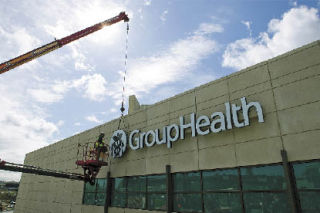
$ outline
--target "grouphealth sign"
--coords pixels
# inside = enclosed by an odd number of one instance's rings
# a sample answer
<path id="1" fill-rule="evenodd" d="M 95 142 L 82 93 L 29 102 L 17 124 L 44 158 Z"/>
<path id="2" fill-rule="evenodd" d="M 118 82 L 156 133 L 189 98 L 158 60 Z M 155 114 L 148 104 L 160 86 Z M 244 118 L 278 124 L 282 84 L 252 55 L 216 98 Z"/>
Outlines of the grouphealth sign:
<path id="1" fill-rule="evenodd" d="M 206 135 L 210 133 L 218 133 L 222 131 L 230 130 L 234 127 L 239 128 L 247 126 L 250 124 L 249 114 L 249 110 L 254 109 L 256 112 L 258 118 L 258 122 L 263 123 L 264 119 L 263 115 L 262 108 L 259 102 L 253 102 L 247 103 L 246 98 L 242 96 L 240 106 L 226 102 L 225 104 L 225 112 L 213 112 L 210 117 L 203 115 L 196 117 L 195 112 L 189 115 L 191 121 L 185 122 L 184 116 L 180 116 L 179 120 L 179 124 L 172 124 L 158 129 L 142 132 L 137 129 L 130 132 L 128 140 L 123 130 L 116 130 L 111 138 L 110 145 L 111 150 L 122 150 L 111 156 L 115 158 L 123 155 L 127 146 L 127 140 L 130 148 L 133 150 L 137 150 L 146 147 L 151 147 L 157 144 L 157 145 L 166 144 L 168 148 L 171 148 L 173 143 L 178 140 L 183 140 L 185 137 L 185 130 L 190 129 L 191 131 L 191 136 L 194 137 L 197 135 Z M 239 122 L 239 114 L 242 113 L 243 120 Z"/>

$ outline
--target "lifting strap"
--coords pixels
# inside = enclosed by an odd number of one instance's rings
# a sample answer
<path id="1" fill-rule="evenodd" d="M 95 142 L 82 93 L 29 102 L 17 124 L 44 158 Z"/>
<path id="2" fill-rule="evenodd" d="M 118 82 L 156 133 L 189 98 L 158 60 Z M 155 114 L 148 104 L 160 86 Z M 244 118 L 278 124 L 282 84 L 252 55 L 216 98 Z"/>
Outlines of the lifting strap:
<path id="1" fill-rule="evenodd" d="M 124 119 L 124 115 L 125 107 L 124 108 L 125 102 L 125 90 L 126 82 L 127 68 L 128 50 L 128 38 L 129 28 L 129 24 L 127 21 L 126 36 L 126 43 L 125 52 L 124 69 L 123 79 L 122 92 L 122 99 L 120 111 L 121 111 L 121 116 L 119 120 L 118 129 L 119 131 L 121 123 L 122 121 L 125 127 Z"/>

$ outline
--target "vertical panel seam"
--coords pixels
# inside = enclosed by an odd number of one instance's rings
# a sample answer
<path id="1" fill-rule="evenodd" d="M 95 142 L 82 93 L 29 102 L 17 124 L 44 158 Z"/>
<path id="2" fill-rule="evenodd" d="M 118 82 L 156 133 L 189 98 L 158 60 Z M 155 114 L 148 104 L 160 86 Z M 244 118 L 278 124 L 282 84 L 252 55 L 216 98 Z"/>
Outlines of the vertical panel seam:
<path id="1" fill-rule="evenodd" d="M 267 70 L 269 77 L 271 88 L 273 99 L 275 110 L 277 121 L 277 122 L 279 129 L 281 144 L 283 150 L 285 150 L 283 139 L 282 129 L 281 128 L 281 124 L 279 118 L 279 114 L 277 105 L 275 97 L 274 87 L 272 82 L 271 75 L 269 67 L 269 62 L 267 62 L 266 67 L 267 65 Z"/>
<path id="2" fill-rule="evenodd" d="M 233 138 L 233 142 L 232 144 L 234 147 L 234 154 L 236 166 L 238 166 L 239 165 L 237 155 L 236 146 L 236 142 L 235 133 L 236 132 L 232 131 L 231 130 Z M 229 104 L 231 100 L 230 95 L 231 97 L 230 92 L 230 86 L 229 82 L 230 78 L 228 75 L 226 78 L 227 84 L 227 88 L 228 100 Z"/>
<path id="3" fill-rule="evenodd" d="M 197 162 L 198 169 L 200 169 L 200 163 L 199 148 L 199 142 L 198 137 L 196 137 L 197 149 L 197 153 L 198 157 Z M 198 114 L 197 102 L 196 93 L 196 89 L 194 89 L 194 97 L 195 113 L 197 117 Z"/>

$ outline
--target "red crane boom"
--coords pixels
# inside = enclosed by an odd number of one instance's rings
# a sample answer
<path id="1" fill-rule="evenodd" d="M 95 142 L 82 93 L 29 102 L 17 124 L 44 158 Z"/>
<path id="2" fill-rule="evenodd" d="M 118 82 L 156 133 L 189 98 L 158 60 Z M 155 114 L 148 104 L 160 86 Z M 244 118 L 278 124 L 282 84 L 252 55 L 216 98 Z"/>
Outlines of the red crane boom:
<path id="1" fill-rule="evenodd" d="M 33 50 L 26 53 L 10 60 L 0 64 L 0 74 L 1 74 L 10 70 L 14 68 L 32 60 L 50 52 L 63 46 L 71 42 L 81 38 L 97 31 L 101 29 L 106 26 L 109 26 L 116 23 L 122 21 L 127 22 L 130 20 L 125 12 L 121 12 L 120 14 L 114 17 L 89 27 L 77 32 L 58 40 L 56 40 L 52 42 Z"/>

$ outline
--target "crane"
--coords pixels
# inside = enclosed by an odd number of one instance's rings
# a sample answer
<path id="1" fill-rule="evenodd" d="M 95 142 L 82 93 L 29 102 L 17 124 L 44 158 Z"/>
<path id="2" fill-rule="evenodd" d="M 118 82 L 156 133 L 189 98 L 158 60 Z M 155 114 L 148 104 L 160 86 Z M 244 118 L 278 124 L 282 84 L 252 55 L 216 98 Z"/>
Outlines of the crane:
<path id="1" fill-rule="evenodd" d="M 102 140 L 105 134 L 100 134 L 98 141 L 101 146 L 94 148 L 91 143 L 87 143 L 82 146 L 78 145 L 78 156 L 79 152 L 79 149 L 82 149 L 82 159 L 76 161 L 76 165 L 82 167 L 85 174 L 71 173 L 37 167 L 31 165 L 19 164 L 8 162 L 0 159 L 0 170 L 4 170 L 18 172 L 28 173 L 40 175 L 48 176 L 71 179 L 76 180 L 80 180 L 88 182 L 92 185 L 94 184 L 97 175 L 99 171 L 102 166 L 106 166 L 109 164 L 104 161 L 99 159 L 101 153 L 108 157 L 109 150 L 107 146 L 102 143 Z M 0 64 L 0 74 L 1 74 L 30 61 L 41 56 L 57 49 L 69 43 L 86 36 L 99 30 L 106 26 L 112 25 L 121 21 L 128 22 L 129 18 L 125 12 L 120 12 L 119 15 L 101 22 L 77 32 L 58 40 L 56 40 L 26 53 L 10 60 Z M 129 28 L 127 27 L 127 33 Z"/>
<path id="2" fill-rule="evenodd" d="M 86 36 L 99 30 L 106 26 L 109 26 L 116 23 L 122 21 L 127 22 L 130 20 L 125 12 L 121 12 L 116 16 L 79 31 L 63 38 L 57 40 L 30 51 L 17 57 L 7 61 L 0 64 L 0 74 L 2 74 L 16 67 L 28 62 L 32 60 L 48 53 L 62 47 L 67 44 L 74 41 Z"/>

